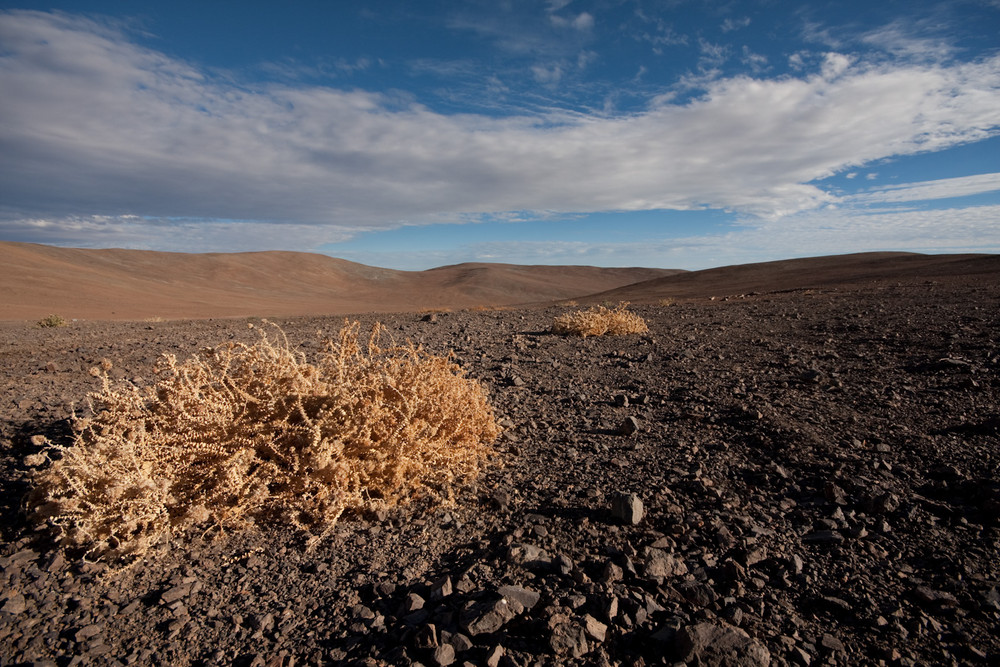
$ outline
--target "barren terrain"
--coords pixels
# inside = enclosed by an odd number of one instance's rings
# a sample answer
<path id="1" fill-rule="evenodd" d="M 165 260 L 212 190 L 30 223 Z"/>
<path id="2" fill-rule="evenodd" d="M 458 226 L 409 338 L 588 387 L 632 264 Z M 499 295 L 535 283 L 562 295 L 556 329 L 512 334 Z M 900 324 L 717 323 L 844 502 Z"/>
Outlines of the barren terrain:
<path id="1" fill-rule="evenodd" d="M 207 540 L 196 534 L 165 544 L 126 570 L 80 561 L 31 534 L 21 514 L 35 434 L 68 443 L 70 414 L 96 386 L 87 369 L 107 358 L 120 381 L 147 384 L 159 353 L 188 356 L 207 345 L 256 338 L 260 318 L 160 321 L 76 321 L 62 328 L 39 328 L 31 321 L 0 322 L 0 471 L 3 548 L 0 552 L 0 663 L 5 664 L 323 665 L 772 664 L 996 664 L 1000 659 L 1000 269 L 996 257 L 882 256 L 754 266 L 718 270 L 699 285 L 686 273 L 672 293 L 668 277 L 602 299 L 630 298 L 651 329 L 645 336 L 578 338 L 551 335 L 549 326 L 568 306 L 359 315 L 362 324 L 381 321 L 395 337 L 421 342 L 430 352 L 453 353 L 468 375 L 484 383 L 505 429 L 490 468 L 449 507 L 415 506 L 341 520 L 332 536 L 308 550 L 305 536 L 283 526 Z M 276 319 L 294 344 L 311 357 L 345 318 L 315 314 Z"/>
<path id="2" fill-rule="evenodd" d="M 40 319 L 54 313 L 68 319 L 97 319 L 108 320 L 294 316 L 298 315 L 412 311 L 422 309 L 489 307 L 540 303 L 586 295 L 681 272 L 666 269 L 529 266 L 469 263 L 420 271 L 400 271 L 373 267 L 312 253 L 284 252 L 255 252 L 224 254 L 192 254 L 110 249 L 95 250 L 0 242 L 0 319 Z"/>

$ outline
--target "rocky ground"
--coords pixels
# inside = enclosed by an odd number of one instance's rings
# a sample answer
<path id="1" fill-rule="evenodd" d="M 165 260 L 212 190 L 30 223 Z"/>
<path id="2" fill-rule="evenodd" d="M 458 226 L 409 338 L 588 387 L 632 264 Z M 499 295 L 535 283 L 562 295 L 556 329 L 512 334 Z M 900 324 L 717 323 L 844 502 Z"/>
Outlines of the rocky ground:
<path id="1" fill-rule="evenodd" d="M 197 536 L 173 541 L 125 571 L 77 560 L 32 537 L 20 512 L 34 435 L 66 440 L 71 406 L 96 387 L 87 369 L 108 357 L 120 379 L 145 383 L 161 351 L 183 356 L 232 338 L 255 340 L 247 320 L 115 323 L 75 322 L 64 328 L 40 329 L 27 323 L 0 324 L 0 472 L 3 545 L 0 560 L 0 664 L 241 665 L 579 665 L 997 664 L 1000 655 L 1000 282 L 951 279 L 758 294 L 635 308 L 651 325 L 648 336 L 576 339 L 546 333 L 561 308 L 384 316 L 380 318 L 397 337 L 421 341 L 433 352 L 453 351 L 469 375 L 484 382 L 505 428 L 493 466 L 450 507 L 411 507 L 377 515 L 348 517 L 312 552 L 302 536 L 279 526 L 204 542 Z M 310 355 L 319 349 L 317 329 L 333 335 L 342 318 L 281 320 L 290 339 Z"/>

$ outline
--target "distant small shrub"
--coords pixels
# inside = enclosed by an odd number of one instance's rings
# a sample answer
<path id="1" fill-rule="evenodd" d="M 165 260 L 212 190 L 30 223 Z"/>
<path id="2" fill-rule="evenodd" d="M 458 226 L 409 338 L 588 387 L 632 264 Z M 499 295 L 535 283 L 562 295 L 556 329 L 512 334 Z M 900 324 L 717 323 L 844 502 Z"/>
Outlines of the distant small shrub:
<path id="1" fill-rule="evenodd" d="M 467 309 L 470 312 L 504 312 L 510 310 L 511 308 L 507 306 L 483 304 L 479 304 Z"/>
<path id="2" fill-rule="evenodd" d="M 53 328 L 67 326 L 67 321 L 61 316 L 55 314 L 51 314 L 36 323 L 38 327 L 45 328 Z"/>
<path id="3" fill-rule="evenodd" d="M 551 329 L 556 334 L 581 336 L 620 335 L 643 333 L 649 331 L 646 322 L 640 317 L 627 309 L 628 303 L 622 303 L 612 310 L 602 306 L 583 311 L 577 311 L 556 317 Z"/>
<path id="4" fill-rule="evenodd" d="M 313 366 L 283 340 L 275 343 L 261 330 L 258 344 L 230 343 L 211 348 L 182 363 L 166 354 L 158 368 L 159 380 L 150 389 L 111 386 L 109 361 L 91 372 L 102 380 L 102 390 L 92 395 L 96 416 L 80 423 L 72 446 L 49 445 L 50 465 L 35 473 L 28 504 L 32 521 L 53 530 L 61 545 L 86 549 L 86 556 L 109 559 L 141 554 L 162 537 L 197 526 L 206 530 L 236 528 L 262 521 L 284 521 L 319 535 L 330 529 L 345 510 L 390 506 L 421 496 L 448 502 L 456 486 L 476 476 L 500 430 L 481 386 L 447 358 L 430 355 L 414 345 L 383 345 L 378 324 L 365 347 L 359 341 L 359 324 L 346 324 Z"/>
<path id="5" fill-rule="evenodd" d="M 676 304 L 675 299 L 667 297 L 668 298 L 662 298 L 658 300 L 657 304 L 662 307 L 668 307 Z"/>

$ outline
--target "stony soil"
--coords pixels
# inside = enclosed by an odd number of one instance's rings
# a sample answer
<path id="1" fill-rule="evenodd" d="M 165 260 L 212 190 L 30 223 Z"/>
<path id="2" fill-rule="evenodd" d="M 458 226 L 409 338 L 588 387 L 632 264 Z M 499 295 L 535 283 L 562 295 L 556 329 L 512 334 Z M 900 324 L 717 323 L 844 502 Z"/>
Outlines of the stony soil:
<path id="1" fill-rule="evenodd" d="M 29 532 L 19 511 L 35 434 L 66 440 L 71 406 L 96 387 L 87 369 L 107 357 L 120 378 L 142 384 L 161 351 L 183 356 L 232 338 L 255 340 L 247 320 L 115 323 L 81 322 L 53 330 L 16 322 L 0 325 L 0 470 L 4 541 L 0 561 L 0 664 L 320 665 L 771 664 L 956 664 L 1000 662 L 1000 282 L 950 279 L 757 294 L 636 308 L 651 325 L 648 336 L 576 339 L 546 333 L 559 308 L 381 317 L 397 337 L 422 341 L 431 352 L 453 351 L 468 373 L 486 384 L 505 429 L 492 467 L 450 507 L 411 507 L 379 515 L 348 517 L 312 552 L 302 536 L 280 526 L 203 542 L 199 536 L 173 541 L 126 570 L 114 570 L 58 552 Z M 282 320 L 283 329 L 308 355 L 318 350 L 317 329 L 333 335 L 342 318 Z"/>

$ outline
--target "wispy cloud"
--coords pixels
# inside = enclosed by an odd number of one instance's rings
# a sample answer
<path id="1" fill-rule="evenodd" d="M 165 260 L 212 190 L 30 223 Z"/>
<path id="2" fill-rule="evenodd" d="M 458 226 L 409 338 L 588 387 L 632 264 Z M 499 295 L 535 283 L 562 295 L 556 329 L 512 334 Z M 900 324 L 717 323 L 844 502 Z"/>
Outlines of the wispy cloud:
<path id="1" fill-rule="evenodd" d="M 747 27 L 751 24 L 751 19 L 748 17 L 741 17 L 739 18 L 726 18 L 721 26 L 722 32 L 732 32 Z"/>
<path id="2" fill-rule="evenodd" d="M 594 16 L 586 12 L 583 12 L 575 16 L 566 17 L 555 14 L 550 14 L 549 18 L 552 25 L 561 28 L 570 28 L 583 31 L 592 29 L 594 26 Z"/>
<path id="3" fill-rule="evenodd" d="M 940 35 L 943 28 L 943 18 L 938 17 L 919 20 L 897 20 L 887 25 L 863 34 L 860 39 L 862 43 L 893 55 L 894 57 L 929 62 L 943 61 L 952 56 L 956 50 L 951 43 Z"/>
<path id="4" fill-rule="evenodd" d="M 1000 205 L 926 211 L 875 211 L 849 207 L 802 212 L 779 220 L 746 219 L 742 225 L 725 232 L 678 236 L 658 236 L 627 242 L 547 241 L 497 241 L 465 245 L 448 251 L 434 250 L 399 253 L 345 253 L 343 257 L 362 263 L 420 269 L 467 261 L 551 264 L 585 264 L 605 266 L 652 266 L 693 270 L 744 263 L 821 255 L 892 250 L 929 253 L 1000 253 Z"/>
<path id="5" fill-rule="evenodd" d="M 970 196 L 1000 191 L 1000 173 L 989 173 L 977 175 L 934 180 L 930 181 L 883 186 L 850 197 L 851 201 L 859 203 L 891 203 L 912 202 Z"/>
<path id="6" fill-rule="evenodd" d="M 820 69 L 781 79 L 735 77 L 710 80 L 698 98 L 681 105 L 662 97 L 640 113 L 613 116 L 555 111 L 507 116 L 435 113 L 410 97 L 315 86 L 268 85 L 243 86 L 134 43 L 117 27 L 66 15 L 11 11 L 0 15 L 0 214 L 6 229 L 32 219 L 59 225 L 105 215 L 123 235 L 140 220 L 223 220 L 228 225 L 294 225 L 301 242 L 285 234 L 283 247 L 370 229 L 512 211 L 592 211 L 721 208 L 774 220 L 835 203 L 838 197 L 810 183 L 882 158 L 937 150 L 1000 132 L 1000 57 L 966 64 L 868 64 L 830 53 Z M 151 234 L 169 235 L 167 228 L 142 223 Z"/>

